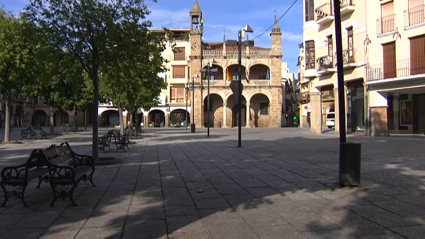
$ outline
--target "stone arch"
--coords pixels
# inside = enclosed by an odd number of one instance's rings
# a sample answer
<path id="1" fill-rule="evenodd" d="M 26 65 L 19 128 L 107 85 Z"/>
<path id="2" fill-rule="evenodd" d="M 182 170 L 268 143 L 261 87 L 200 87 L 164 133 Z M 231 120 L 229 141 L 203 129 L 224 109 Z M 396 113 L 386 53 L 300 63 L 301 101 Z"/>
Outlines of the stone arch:
<path id="1" fill-rule="evenodd" d="M 170 112 L 170 126 L 175 127 L 183 127 L 190 123 L 190 115 L 188 111 L 186 111 L 186 109 L 177 108 Z M 186 123 L 185 121 L 186 119 Z"/>
<path id="2" fill-rule="evenodd" d="M 236 80 L 238 75 L 238 64 L 232 64 L 227 66 L 227 69 L 229 69 L 229 73 L 231 78 L 232 79 Z M 241 65 L 241 78 L 244 79 L 246 78 L 246 67 L 243 65 Z"/>
<path id="3" fill-rule="evenodd" d="M 165 112 L 159 109 L 153 109 L 155 110 L 151 110 L 148 115 L 148 121 L 150 122 L 147 122 L 149 127 L 164 127 L 165 125 Z"/>
<path id="4" fill-rule="evenodd" d="M 249 69 L 249 75 L 250 79 L 266 80 L 270 80 L 270 69 L 267 65 L 260 63 L 256 63 L 252 65 L 251 65 Z"/>
<path id="5" fill-rule="evenodd" d="M 272 97 L 270 93 L 270 91 L 268 91 L 259 89 L 257 90 L 251 91 L 248 95 L 248 101 L 251 101 L 251 99 L 254 95 L 258 94 L 262 94 L 268 97 L 269 102 L 273 101 L 272 100 Z"/>
<path id="6" fill-rule="evenodd" d="M 209 122 L 209 126 L 212 127 L 217 127 L 219 123 L 219 122 L 223 122 L 223 109 L 224 111 L 223 104 L 224 101 L 222 95 L 218 93 L 210 93 L 210 107 Z M 207 104 L 208 99 L 207 95 L 204 97 L 203 106 L 204 121 L 203 123 L 206 128 L 208 125 L 208 102 Z"/>
<path id="7" fill-rule="evenodd" d="M 233 94 L 227 98 L 226 103 L 226 115 L 228 116 L 226 120 L 226 125 L 229 125 L 233 127 L 237 126 L 238 120 L 237 122 L 238 117 L 238 113 L 235 95 Z M 246 107 L 247 99 L 243 93 L 242 98 L 242 122 L 241 126 L 245 126 L 246 124 Z"/>
<path id="8" fill-rule="evenodd" d="M 48 125 L 48 115 L 46 111 L 41 109 L 37 109 L 33 114 L 31 122 L 31 125 L 34 126 L 47 127 Z"/>
<path id="9" fill-rule="evenodd" d="M 56 127 L 60 126 L 64 124 L 68 124 L 69 122 L 69 116 L 68 112 L 65 111 L 61 109 L 58 109 L 54 111 L 53 117 L 53 121 L 54 127 Z"/>
<path id="10" fill-rule="evenodd" d="M 210 68 L 216 68 L 217 70 L 217 72 L 212 73 L 211 71 L 210 73 L 211 80 L 223 80 L 225 75 L 223 67 L 218 64 L 212 64 L 212 67 Z M 207 80 L 207 74 L 205 71 L 203 79 Z M 207 65 L 209 64 L 206 64 L 203 68 L 203 69 L 207 69 Z"/>
<path id="11" fill-rule="evenodd" d="M 259 127 L 269 127 L 271 122 L 270 118 L 271 114 L 270 105 L 270 99 L 266 94 L 262 93 L 256 93 L 252 95 L 251 95 L 249 107 L 250 121 L 250 126 Z"/>
<path id="12" fill-rule="evenodd" d="M 120 124 L 119 119 L 119 113 L 117 109 L 109 109 L 102 112 L 99 118 L 100 125 L 106 127 L 112 127 L 116 126 Z"/>

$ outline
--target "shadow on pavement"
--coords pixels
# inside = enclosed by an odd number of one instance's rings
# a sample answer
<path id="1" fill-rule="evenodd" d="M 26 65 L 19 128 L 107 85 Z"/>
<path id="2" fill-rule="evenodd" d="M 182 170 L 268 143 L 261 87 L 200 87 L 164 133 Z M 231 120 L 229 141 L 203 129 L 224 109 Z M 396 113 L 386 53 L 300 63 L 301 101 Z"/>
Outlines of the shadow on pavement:
<path id="1" fill-rule="evenodd" d="M 276 238 L 324 238 L 374 236 L 411 237 L 423 235 L 425 220 L 424 170 L 422 142 L 418 140 L 402 141 L 385 137 L 381 138 L 351 137 L 347 140 L 362 143 L 362 186 L 357 188 L 339 188 L 337 184 L 338 176 L 338 138 L 304 135 L 303 131 L 299 135 L 285 136 L 285 132 L 298 132 L 293 130 L 276 133 L 276 129 L 253 129 L 244 131 L 243 147 L 237 149 L 234 130 L 224 130 L 209 139 L 204 135 L 175 131 L 148 131 L 144 137 L 126 153 L 127 164 L 97 167 L 94 181 L 98 187 L 93 188 L 81 183 L 76 193 L 78 207 L 70 207 L 70 201 L 58 201 L 56 208 L 48 208 L 51 196 L 47 185 L 37 191 L 30 186 L 32 195 L 27 196 L 30 208 L 23 208 L 19 202 L 0 209 L 3 226 L 3 235 L 19 235 L 24 232 L 29 236 L 57 236 L 74 234 L 79 238 L 93 237 L 124 238 L 188 237 L 247 238 L 267 237 Z M 403 147 L 412 143 L 419 147 Z M 16 213 L 28 215 L 19 218 Z M 15 153 L 11 149 L 8 154 Z M 31 221 L 32 227 L 27 226 Z"/>

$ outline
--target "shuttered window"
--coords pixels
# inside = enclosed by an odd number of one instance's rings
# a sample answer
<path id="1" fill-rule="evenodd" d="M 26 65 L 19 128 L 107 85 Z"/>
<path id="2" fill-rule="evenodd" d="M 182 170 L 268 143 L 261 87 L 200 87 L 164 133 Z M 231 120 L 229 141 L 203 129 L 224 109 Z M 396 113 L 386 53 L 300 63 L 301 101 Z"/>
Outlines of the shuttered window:
<path id="1" fill-rule="evenodd" d="M 314 0 L 305 0 L 305 22 L 314 20 Z"/>
<path id="2" fill-rule="evenodd" d="M 173 78 L 185 78 L 185 66 L 173 66 Z"/>
<path id="3" fill-rule="evenodd" d="M 395 46 L 396 48 L 395 42 L 390 42 L 392 43 L 383 44 L 383 70 L 383 75 L 384 79 L 388 78 L 392 78 L 396 77 L 396 57 Z"/>
<path id="4" fill-rule="evenodd" d="M 379 33 L 384 33 L 392 31 L 394 31 L 395 27 L 395 20 L 394 7 L 394 3 L 392 2 L 387 2 L 389 3 L 382 4 L 381 7 L 381 11 L 380 28 L 381 28 Z"/>
<path id="5" fill-rule="evenodd" d="M 170 88 L 170 98 L 171 102 L 169 103 L 177 103 L 184 102 L 185 96 L 185 90 L 183 85 L 179 86 L 174 86 Z"/>
<path id="6" fill-rule="evenodd" d="M 409 8 L 418 7 L 416 6 L 424 5 L 424 1 L 422 0 L 409 0 Z"/>
<path id="7" fill-rule="evenodd" d="M 349 27 L 351 28 L 347 28 L 347 43 L 348 47 L 347 52 L 347 59 L 348 63 L 353 63 L 354 61 L 354 56 L 353 33 L 353 27 Z"/>
<path id="8" fill-rule="evenodd" d="M 187 59 L 185 57 L 185 48 L 183 47 L 176 47 L 174 50 L 174 60 L 183 60 Z"/>
<path id="9" fill-rule="evenodd" d="M 410 74 L 412 75 L 425 73 L 425 35 L 421 35 L 423 36 L 415 37 L 410 39 Z"/>
<path id="10" fill-rule="evenodd" d="M 328 35 L 330 36 L 327 36 L 327 40 L 328 52 L 328 56 L 331 56 L 332 58 L 333 54 L 333 40 L 332 35 Z"/>
<path id="11" fill-rule="evenodd" d="M 314 41 L 306 41 L 305 44 L 305 56 L 306 66 L 306 70 L 311 69 L 315 69 L 315 45 Z"/>

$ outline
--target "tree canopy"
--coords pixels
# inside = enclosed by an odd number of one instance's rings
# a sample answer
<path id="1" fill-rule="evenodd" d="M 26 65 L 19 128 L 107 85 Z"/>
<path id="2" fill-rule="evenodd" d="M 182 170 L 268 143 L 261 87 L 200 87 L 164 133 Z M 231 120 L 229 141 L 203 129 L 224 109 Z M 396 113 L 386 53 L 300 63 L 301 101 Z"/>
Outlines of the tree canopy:
<path id="1" fill-rule="evenodd" d="M 93 83 L 93 142 L 92 151 L 94 159 L 98 159 L 98 128 L 99 72 L 109 72 L 117 66 L 117 60 L 123 60 L 129 55 L 136 54 L 140 55 L 137 59 L 147 65 L 152 64 L 152 50 L 157 51 L 148 41 L 149 29 L 151 22 L 145 19 L 149 12 L 144 0 L 72 0 L 68 1 L 58 0 L 31 0 L 25 11 L 26 19 L 41 29 L 49 43 L 73 54 L 74 58 L 78 61 Z M 162 50 L 162 44 L 158 44 L 158 50 Z M 116 71 L 129 68 L 117 68 Z M 151 46 L 146 51 L 145 45 Z M 130 57 L 131 61 L 136 58 Z M 118 86 L 114 83 L 113 87 Z"/>

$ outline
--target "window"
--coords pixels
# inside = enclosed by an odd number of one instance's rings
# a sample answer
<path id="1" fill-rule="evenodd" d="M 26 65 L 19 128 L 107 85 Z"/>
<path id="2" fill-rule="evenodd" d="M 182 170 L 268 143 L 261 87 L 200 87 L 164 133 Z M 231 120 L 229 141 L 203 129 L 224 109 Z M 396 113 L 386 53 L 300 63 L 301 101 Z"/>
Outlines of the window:
<path id="1" fill-rule="evenodd" d="M 425 73 L 425 35 L 424 35 L 408 39 L 410 40 L 410 74 L 412 75 Z"/>
<path id="2" fill-rule="evenodd" d="M 213 102 L 210 98 L 209 105 L 209 111 L 212 112 L 213 106 Z M 205 112 L 208 112 L 208 104 L 207 102 L 209 101 L 205 100 L 204 109 Z"/>
<path id="3" fill-rule="evenodd" d="M 327 38 L 328 52 L 328 56 L 332 57 L 333 55 L 333 40 L 332 35 L 331 35 L 327 36 Z"/>
<path id="4" fill-rule="evenodd" d="M 173 78 L 185 78 L 185 66 L 173 66 Z"/>
<path id="5" fill-rule="evenodd" d="M 267 103 L 260 103 L 260 115 L 268 115 L 269 109 L 269 104 Z"/>
<path id="6" fill-rule="evenodd" d="M 183 60 L 187 59 L 185 57 L 185 48 L 183 47 L 176 47 L 174 50 L 174 60 Z"/>
<path id="7" fill-rule="evenodd" d="M 185 90 L 183 85 L 181 86 L 174 86 L 170 88 L 170 103 L 179 103 L 184 102 L 185 98 Z"/>
<path id="8" fill-rule="evenodd" d="M 425 6 L 423 0 L 409 0 L 408 19 L 408 25 L 406 26 L 410 26 L 415 25 L 421 23 L 425 21 L 424 12 Z"/>
<path id="9" fill-rule="evenodd" d="M 315 45 L 314 41 L 307 41 L 305 44 L 305 52 L 306 66 L 306 70 L 311 69 L 315 69 Z"/>
<path id="10" fill-rule="evenodd" d="M 305 0 L 305 22 L 314 20 L 314 0 Z"/>
<path id="11" fill-rule="evenodd" d="M 389 43 L 381 45 L 383 46 L 383 71 L 384 71 L 383 75 L 384 79 L 397 77 L 396 76 L 396 53 L 395 49 L 396 47 L 395 42 L 391 42 Z"/>
<path id="12" fill-rule="evenodd" d="M 349 27 L 348 29 L 347 27 L 347 47 L 348 45 L 347 54 L 347 59 L 344 59 L 348 62 L 346 63 L 352 63 L 354 60 L 354 56 L 353 39 L 353 27 Z"/>
<path id="13" fill-rule="evenodd" d="M 381 5 L 381 19 L 378 19 L 379 22 L 380 20 L 380 25 L 377 27 L 380 27 L 380 31 L 379 29 L 378 33 L 384 33 L 392 31 L 394 31 L 395 20 L 394 17 L 395 17 L 394 10 L 394 5 L 392 1 Z"/>

